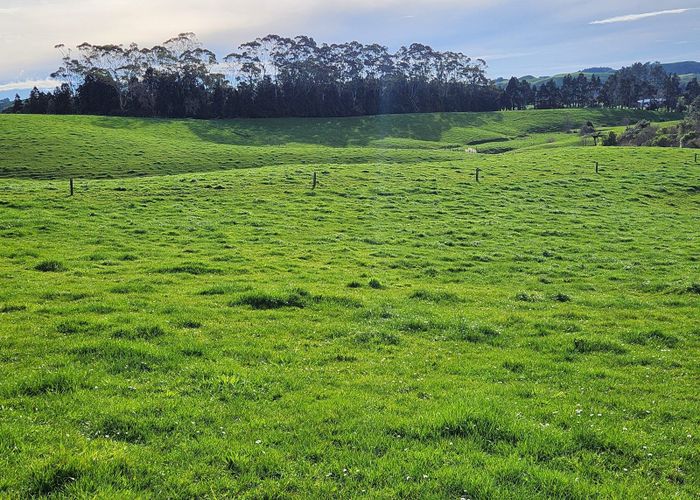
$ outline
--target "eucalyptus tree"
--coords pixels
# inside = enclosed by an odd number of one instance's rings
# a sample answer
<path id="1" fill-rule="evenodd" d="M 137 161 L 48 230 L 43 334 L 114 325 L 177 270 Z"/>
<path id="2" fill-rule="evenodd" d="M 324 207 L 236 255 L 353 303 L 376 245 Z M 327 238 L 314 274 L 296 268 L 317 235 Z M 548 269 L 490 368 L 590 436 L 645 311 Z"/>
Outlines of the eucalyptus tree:
<path id="1" fill-rule="evenodd" d="M 366 45 L 356 41 L 336 44 L 320 44 L 307 35 L 290 38 L 272 34 L 240 45 L 219 63 L 215 54 L 202 46 L 193 33 L 182 33 L 154 47 L 80 44 L 74 51 L 59 45 L 63 65 L 53 74 L 74 89 L 79 111 L 150 116 L 232 117 L 237 116 L 340 116 L 398 112 L 480 110 L 497 109 L 498 92 L 485 77 L 486 62 L 456 52 L 439 52 L 427 45 L 414 43 L 393 53 L 380 44 Z"/>

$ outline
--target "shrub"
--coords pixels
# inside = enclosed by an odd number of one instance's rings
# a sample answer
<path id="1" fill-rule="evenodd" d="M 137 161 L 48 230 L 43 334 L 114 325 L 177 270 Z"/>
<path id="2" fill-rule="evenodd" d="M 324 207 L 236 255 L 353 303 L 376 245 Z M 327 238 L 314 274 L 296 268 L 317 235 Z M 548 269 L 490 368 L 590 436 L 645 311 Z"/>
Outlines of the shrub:
<path id="1" fill-rule="evenodd" d="M 607 137 L 604 137 L 602 142 L 603 146 L 617 146 L 618 140 L 617 141 L 617 136 L 614 131 L 610 131 L 610 132 Z"/>
<path id="2" fill-rule="evenodd" d="M 656 128 L 652 126 L 650 122 L 646 120 L 642 120 L 633 126 L 627 128 L 624 133 L 620 137 L 619 142 L 621 145 L 642 146 L 648 145 L 656 137 Z"/>
<path id="3" fill-rule="evenodd" d="M 580 130 L 580 134 L 582 137 L 589 136 L 595 133 L 596 131 L 594 125 L 589 121 L 583 126 L 582 126 Z"/>
<path id="4" fill-rule="evenodd" d="M 700 148 L 700 136 L 697 131 L 692 131 L 685 134 L 681 139 L 681 143 L 683 147 L 694 148 Z"/>
<path id="5" fill-rule="evenodd" d="M 672 147 L 674 142 L 669 136 L 665 135 L 659 135 L 652 140 L 649 145 L 651 146 L 662 147 Z"/>

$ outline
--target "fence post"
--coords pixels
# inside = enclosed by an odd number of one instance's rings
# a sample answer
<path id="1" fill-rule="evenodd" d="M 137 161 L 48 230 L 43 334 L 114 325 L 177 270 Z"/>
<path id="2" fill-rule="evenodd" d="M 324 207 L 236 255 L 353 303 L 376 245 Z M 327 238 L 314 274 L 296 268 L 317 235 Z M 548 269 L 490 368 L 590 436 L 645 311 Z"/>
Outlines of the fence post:
<path id="1" fill-rule="evenodd" d="M 481 169 L 477 167 L 475 172 L 476 182 L 479 183 L 480 181 L 480 175 Z"/>
<path id="2" fill-rule="evenodd" d="M 595 171 L 597 175 L 599 172 L 599 162 L 596 161 L 595 164 Z"/>
<path id="3" fill-rule="evenodd" d="M 74 194 L 74 179 L 71 177 L 69 181 L 70 195 L 71 196 L 75 195 Z"/>
<path id="4" fill-rule="evenodd" d="M 315 190 L 317 186 L 317 173 L 315 172 L 313 172 L 312 186 L 312 190 Z"/>

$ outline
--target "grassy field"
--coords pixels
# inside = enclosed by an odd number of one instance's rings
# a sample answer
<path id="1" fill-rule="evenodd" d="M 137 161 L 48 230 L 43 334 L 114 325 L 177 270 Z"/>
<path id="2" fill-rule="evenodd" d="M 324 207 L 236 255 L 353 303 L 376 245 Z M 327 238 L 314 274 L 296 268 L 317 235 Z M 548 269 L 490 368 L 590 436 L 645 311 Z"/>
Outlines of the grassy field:
<path id="1" fill-rule="evenodd" d="M 641 111 L 603 110 L 579 110 L 401 115 L 335 119 L 288 119 L 219 121 L 134 119 L 100 117 L 0 115 L 0 178 L 64 178 L 72 176 L 88 178 L 110 178 L 181 173 L 292 164 L 416 163 L 464 159 L 464 146 L 472 146 L 490 153 L 495 143 L 499 152 L 545 143 L 547 147 L 580 144 L 580 138 L 575 134 L 562 133 L 592 120 L 598 127 L 617 126 L 644 118 L 655 122 L 677 119 L 678 115 Z"/>
<path id="2" fill-rule="evenodd" d="M 339 498 L 696 498 L 700 493 L 700 355 L 700 169 L 691 152 L 678 149 L 581 147 L 577 136 L 560 132 L 568 120 L 613 126 L 625 121 L 622 112 L 557 111 L 474 115 L 436 115 L 335 120 L 285 121 L 196 122 L 16 116 L 0 117 L 0 284 L 0 497 Z M 464 146 L 504 136 L 514 149 L 501 155 L 465 154 Z M 75 196 L 68 197 L 67 175 L 76 175 Z M 312 172 L 318 172 L 318 189 L 310 191 Z M 474 168 L 482 168 L 481 183 L 474 182 Z"/>

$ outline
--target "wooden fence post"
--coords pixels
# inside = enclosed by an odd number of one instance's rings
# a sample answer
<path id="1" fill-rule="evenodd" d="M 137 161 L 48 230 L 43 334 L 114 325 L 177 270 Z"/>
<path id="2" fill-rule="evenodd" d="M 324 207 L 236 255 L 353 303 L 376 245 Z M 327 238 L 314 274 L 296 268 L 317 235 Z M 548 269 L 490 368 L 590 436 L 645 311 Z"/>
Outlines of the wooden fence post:
<path id="1" fill-rule="evenodd" d="M 75 195 L 74 194 L 74 179 L 71 177 L 69 181 L 70 195 L 71 196 Z"/>
<path id="2" fill-rule="evenodd" d="M 317 186 L 317 173 L 315 172 L 313 173 L 312 186 L 312 190 L 315 190 Z"/>
<path id="3" fill-rule="evenodd" d="M 595 171 L 597 175 L 599 172 L 599 162 L 596 161 L 595 164 Z"/>
<path id="4" fill-rule="evenodd" d="M 477 167 L 475 172 L 476 182 L 479 183 L 480 181 L 480 175 L 481 169 Z"/>

